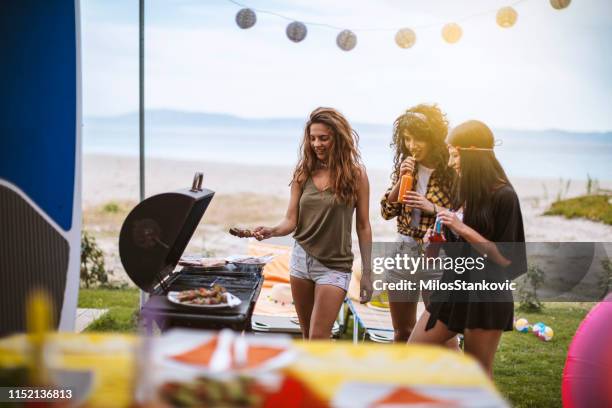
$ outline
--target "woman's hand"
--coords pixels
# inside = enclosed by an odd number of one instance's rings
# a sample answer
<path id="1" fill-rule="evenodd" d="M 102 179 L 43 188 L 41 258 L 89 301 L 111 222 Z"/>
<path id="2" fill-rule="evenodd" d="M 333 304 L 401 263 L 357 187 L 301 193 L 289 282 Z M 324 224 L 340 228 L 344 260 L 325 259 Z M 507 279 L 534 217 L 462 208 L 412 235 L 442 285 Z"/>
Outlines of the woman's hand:
<path id="1" fill-rule="evenodd" d="M 462 235 L 461 233 L 465 225 L 457 215 L 453 212 L 446 210 L 440 212 L 438 216 L 442 224 L 447 227 L 451 229 L 454 233 L 458 235 Z"/>
<path id="2" fill-rule="evenodd" d="M 370 301 L 372 297 L 373 291 L 373 287 L 371 275 L 373 273 L 370 271 L 363 271 L 360 281 L 360 304 L 364 304 Z"/>
<path id="3" fill-rule="evenodd" d="M 403 160 L 400 166 L 400 177 L 406 174 L 413 174 L 415 166 L 415 159 L 412 157 L 407 157 L 407 158 Z"/>
<path id="4" fill-rule="evenodd" d="M 431 227 L 429 228 L 428 228 L 423 238 L 423 243 L 428 244 L 430 241 L 430 237 L 432 236 L 433 232 L 433 228 Z"/>
<path id="5" fill-rule="evenodd" d="M 434 213 L 434 205 L 422 195 L 414 191 L 407 191 L 403 198 L 403 203 L 413 208 L 417 208 L 425 212 L 430 213 Z"/>
<path id="6" fill-rule="evenodd" d="M 273 233 L 273 229 L 269 227 L 259 226 L 253 230 L 253 234 L 255 238 L 259 241 L 272 237 Z"/>

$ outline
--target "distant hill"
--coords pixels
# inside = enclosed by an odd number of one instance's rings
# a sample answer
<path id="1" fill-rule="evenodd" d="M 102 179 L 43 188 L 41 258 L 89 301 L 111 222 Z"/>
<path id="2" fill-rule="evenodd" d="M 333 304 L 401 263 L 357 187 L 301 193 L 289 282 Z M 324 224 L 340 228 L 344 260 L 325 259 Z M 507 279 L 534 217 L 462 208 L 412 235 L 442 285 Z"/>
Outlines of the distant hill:
<path id="1" fill-rule="evenodd" d="M 146 124 L 150 127 L 214 127 L 263 129 L 267 128 L 284 129 L 302 129 L 306 118 L 264 118 L 258 119 L 237 117 L 233 115 L 201 112 L 192 112 L 169 110 L 148 110 L 146 114 Z M 494 129 L 497 138 L 530 137 L 549 137 L 563 139 L 581 137 L 602 139 L 612 138 L 612 132 L 574 132 L 554 129 L 542 130 Z M 100 117 L 93 116 L 84 118 L 83 122 L 86 127 L 107 127 L 138 128 L 138 114 L 135 112 L 116 116 Z M 370 133 L 390 135 L 392 127 L 388 125 L 356 122 L 352 124 L 361 134 Z"/>
<path id="2" fill-rule="evenodd" d="M 242 128 L 246 127 L 253 128 L 284 128 L 291 129 L 302 128 L 306 119 L 294 118 L 263 118 L 259 119 L 244 118 L 227 114 L 222 114 L 198 112 L 190 112 L 167 110 L 151 110 L 146 112 L 146 122 L 147 126 L 162 127 L 234 127 Z M 138 127 L 138 113 L 130 113 L 121 115 L 105 117 L 86 117 L 83 121 L 85 126 L 105 126 Z M 391 126 L 377 124 L 356 123 L 352 125 L 361 132 L 390 133 Z"/>

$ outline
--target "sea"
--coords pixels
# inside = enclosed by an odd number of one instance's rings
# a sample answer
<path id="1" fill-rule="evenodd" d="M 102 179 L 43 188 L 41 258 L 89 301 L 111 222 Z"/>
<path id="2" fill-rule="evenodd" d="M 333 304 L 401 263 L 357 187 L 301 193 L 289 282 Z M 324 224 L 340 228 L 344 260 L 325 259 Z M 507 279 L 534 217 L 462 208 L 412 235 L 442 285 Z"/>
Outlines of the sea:
<path id="1" fill-rule="evenodd" d="M 298 121 L 269 121 L 265 122 L 231 121 L 225 124 L 221 121 L 208 125 L 203 121 L 189 121 L 185 124 L 155 121 L 145 126 L 145 156 L 149 157 L 192 161 L 196 160 L 241 164 L 291 166 L 296 163 L 303 133 L 302 124 Z M 561 180 L 612 180 L 612 133 L 576 133 L 557 130 L 535 131 L 507 130 L 494 130 L 497 141 L 496 155 L 510 177 L 545 178 Z M 107 154 L 127 156 L 139 156 L 139 134 L 136 120 L 90 119 L 85 118 L 82 134 L 83 153 Z M 391 127 L 367 124 L 360 126 L 354 125 L 360 135 L 359 146 L 363 161 L 368 169 L 391 170 L 393 153 L 390 147 Z"/>

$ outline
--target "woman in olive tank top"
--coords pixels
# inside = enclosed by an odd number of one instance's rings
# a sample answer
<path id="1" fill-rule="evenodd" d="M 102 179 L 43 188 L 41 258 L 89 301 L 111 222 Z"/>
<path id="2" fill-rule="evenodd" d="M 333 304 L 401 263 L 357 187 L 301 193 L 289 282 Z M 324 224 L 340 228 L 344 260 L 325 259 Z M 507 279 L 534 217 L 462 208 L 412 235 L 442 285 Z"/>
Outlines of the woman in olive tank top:
<path id="1" fill-rule="evenodd" d="M 364 276 L 369 276 L 370 263 L 371 231 L 369 220 L 369 183 L 365 169 L 361 162 L 358 146 L 358 136 L 342 114 L 331 108 L 317 108 L 311 114 L 304 131 L 299 160 L 292 176 L 290 201 L 285 217 L 280 223 L 272 227 L 258 226 L 254 231 L 255 237 L 260 240 L 276 236 L 284 236 L 293 232 L 295 241 L 290 264 L 290 281 L 293 298 L 304 339 L 329 339 L 333 325 L 347 292 L 353 264 L 352 241 L 351 237 L 353 213 L 356 213 L 356 228 L 362 259 L 362 269 Z M 370 285 L 364 285 L 363 300 L 368 300 L 371 295 Z"/>

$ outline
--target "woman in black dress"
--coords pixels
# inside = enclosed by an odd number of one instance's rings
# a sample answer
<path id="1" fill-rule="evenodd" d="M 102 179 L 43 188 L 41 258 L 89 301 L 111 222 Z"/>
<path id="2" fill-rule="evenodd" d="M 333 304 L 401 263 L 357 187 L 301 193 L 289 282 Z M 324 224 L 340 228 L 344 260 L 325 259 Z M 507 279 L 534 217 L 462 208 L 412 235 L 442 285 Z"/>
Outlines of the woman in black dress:
<path id="1" fill-rule="evenodd" d="M 493 153 L 494 139 L 492 132 L 483 122 L 470 121 L 457 126 L 449 135 L 450 165 L 455 168 L 459 176 L 457 193 L 458 213 L 463 212 L 463 220 L 455 212 L 443 211 L 439 216 L 442 223 L 450 232 L 446 237 L 459 243 L 448 245 L 447 254 L 456 257 L 484 257 L 484 269 L 467 271 L 459 274 L 452 270 L 446 270 L 440 282 L 504 282 L 516 273 L 526 269 L 526 258 L 523 244 L 525 239 L 521 212 L 518 198 L 503 169 Z M 465 350 L 477 359 L 491 377 L 494 357 L 503 331 L 511 331 L 513 326 L 513 299 L 511 290 L 482 291 L 449 290 L 434 292 L 426 310 L 420 318 L 408 342 L 443 344 L 458 333 L 463 333 Z"/>

